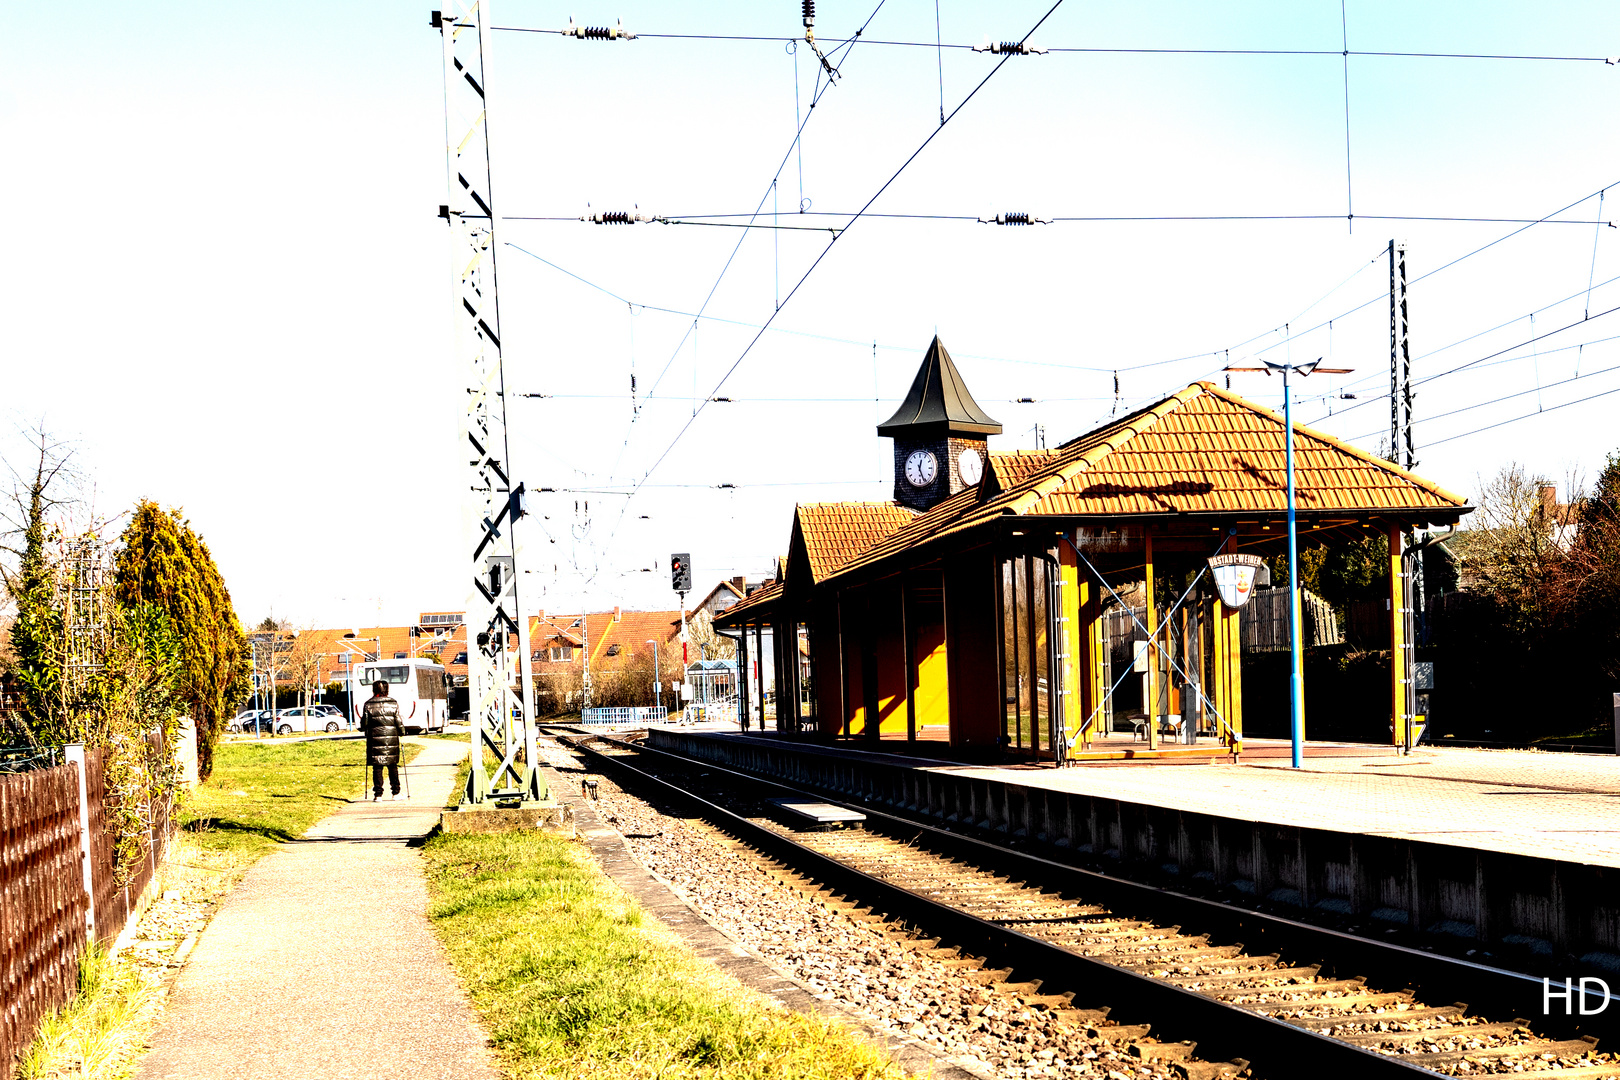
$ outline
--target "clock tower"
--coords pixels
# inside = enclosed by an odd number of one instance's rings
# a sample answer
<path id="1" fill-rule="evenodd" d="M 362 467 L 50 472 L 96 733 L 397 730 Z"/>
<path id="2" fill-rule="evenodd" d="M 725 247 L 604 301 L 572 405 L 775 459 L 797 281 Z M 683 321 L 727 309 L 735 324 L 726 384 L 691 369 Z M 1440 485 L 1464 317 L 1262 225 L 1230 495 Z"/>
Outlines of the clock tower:
<path id="1" fill-rule="evenodd" d="M 946 349 L 936 335 L 902 405 L 890 419 L 876 429 L 880 436 L 894 439 L 895 500 L 902 505 L 921 511 L 929 510 L 947 498 L 979 483 L 987 463 L 987 437 L 1002 432 L 1002 426 L 983 412 L 972 397 Z"/>

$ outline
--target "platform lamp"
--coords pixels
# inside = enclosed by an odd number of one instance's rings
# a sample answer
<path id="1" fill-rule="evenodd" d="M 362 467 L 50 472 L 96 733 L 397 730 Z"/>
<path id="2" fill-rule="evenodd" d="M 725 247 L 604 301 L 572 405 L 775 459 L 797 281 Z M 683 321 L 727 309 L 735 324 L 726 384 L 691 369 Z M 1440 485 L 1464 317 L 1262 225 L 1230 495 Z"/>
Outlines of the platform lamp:
<path id="1" fill-rule="evenodd" d="M 1296 769 L 1302 767 L 1304 733 L 1303 676 L 1303 657 L 1301 635 L 1302 614 L 1299 583 L 1293 426 L 1291 416 L 1290 376 L 1308 377 L 1313 374 L 1349 374 L 1354 369 L 1321 367 L 1322 356 L 1313 361 L 1295 364 L 1261 360 L 1262 367 L 1229 366 L 1223 370 L 1230 372 L 1262 372 L 1269 375 L 1281 373 L 1284 393 L 1285 462 L 1287 486 L 1287 525 L 1290 599 L 1289 612 L 1291 665 L 1290 670 L 1290 702 L 1291 766 Z"/>

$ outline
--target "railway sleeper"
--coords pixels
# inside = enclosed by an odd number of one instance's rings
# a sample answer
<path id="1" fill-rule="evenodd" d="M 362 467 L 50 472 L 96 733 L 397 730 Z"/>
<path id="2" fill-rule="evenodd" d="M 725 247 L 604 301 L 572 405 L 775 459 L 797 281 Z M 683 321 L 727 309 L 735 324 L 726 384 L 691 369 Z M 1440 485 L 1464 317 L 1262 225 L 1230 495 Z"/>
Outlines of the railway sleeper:
<path id="1" fill-rule="evenodd" d="M 1228 1062 L 1170 1062 L 1171 1069 L 1185 1080 L 1229 1080 L 1240 1076 L 1248 1070 L 1250 1063 L 1247 1059 L 1238 1058 Z"/>
<path id="2" fill-rule="evenodd" d="M 1320 965 L 1310 965 L 1306 967 L 1261 969 L 1238 973 L 1211 975 L 1196 974 L 1192 975 L 1168 974 L 1161 977 L 1172 983 L 1200 988 L 1249 985 L 1266 980 L 1313 980 L 1320 969 Z"/>
<path id="3" fill-rule="evenodd" d="M 1096 955 L 1112 965 L 1141 973 L 1147 971 L 1189 963 L 1207 963 L 1214 964 L 1234 962 L 1242 959 L 1240 946 L 1211 946 L 1154 953 L 1112 953 L 1108 950 L 1086 951 L 1064 942 L 1053 942 L 1071 951 L 1085 955 Z"/>
<path id="4" fill-rule="evenodd" d="M 1163 978 L 1189 978 L 1213 974 L 1224 975 L 1245 972 L 1263 974 L 1279 962 L 1279 957 L 1276 953 L 1262 956 L 1236 955 L 1232 956 L 1219 956 L 1208 959 L 1194 957 L 1170 964 L 1130 964 L 1131 969 L 1148 968 L 1147 974 Z"/>
<path id="5" fill-rule="evenodd" d="M 1056 1008 L 1052 1010 L 1054 1018 L 1083 1030 L 1092 1025 L 1098 1025 L 1105 1022 L 1111 1010 L 1108 1005 L 1094 1008 Z M 1065 994 L 1051 996 L 1073 996 Z"/>
<path id="6" fill-rule="evenodd" d="M 1111 1043 L 1129 1043 L 1146 1037 L 1152 1028 L 1150 1023 L 1128 1025 L 1116 1024 L 1111 1026 L 1091 1025 L 1086 1028 L 1087 1037 Z"/>
<path id="7" fill-rule="evenodd" d="M 1209 945 L 1207 936 L 1178 936 L 1149 941 L 1134 939 L 1123 943 L 1109 939 L 1075 941 L 1070 947 L 1087 955 L 1108 956 L 1152 961 L 1159 958 L 1195 955 L 1214 947 Z"/>
<path id="8" fill-rule="evenodd" d="M 1065 991 L 1057 994 L 1042 995 L 1033 993 L 1025 995 L 1024 1000 L 1029 1004 L 1043 1007 L 1061 1015 L 1062 1012 L 1069 1011 L 1068 1007 L 1075 996 L 1074 991 Z"/>
<path id="9" fill-rule="evenodd" d="M 1578 1057 L 1594 1051 L 1598 1040 L 1590 1035 L 1578 1039 L 1554 1041 L 1544 1040 L 1504 1046 L 1466 1050 L 1398 1055 L 1402 1061 L 1427 1067 L 1464 1061 L 1480 1061 L 1505 1058 L 1538 1057 L 1544 1054 L 1551 1054 L 1561 1057 Z M 1611 1069 L 1620 1070 L 1620 1065 L 1610 1065 Z"/>
<path id="10" fill-rule="evenodd" d="M 1338 1028 L 1381 1023 L 1401 1023 L 1432 1019 L 1463 1018 L 1467 1013 L 1468 1005 L 1460 1002 L 1445 1006 L 1423 1007 L 1399 1011 L 1380 1010 L 1346 1014 L 1332 1017 L 1275 1017 L 1283 1022 L 1332 1035 Z"/>
<path id="11" fill-rule="evenodd" d="M 994 994 L 1002 996 L 1018 996 L 1029 999 L 1037 995 L 1040 988 L 1043 984 L 1043 980 L 1036 979 L 1022 982 L 1002 982 L 991 984 L 990 989 Z"/>
<path id="12" fill-rule="evenodd" d="M 1318 998 L 1297 998 L 1291 1001 L 1249 1002 L 1235 1004 L 1282 1019 L 1282 1015 L 1296 1009 L 1316 1008 L 1343 1009 L 1384 1006 L 1407 1002 L 1412 999 L 1412 991 L 1407 990 L 1389 993 L 1374 993 L 1334 997 L 1326 996 Z"/>
<path id="13" fill-rule="evenodd" d="M 1441 1028 L 1428 1028 L 1404 1031 L 1388 1031 L 1363 1034 L 1337 1034 L 1332 1037 L 1351 1044 L 1370 1048 L 1408 1045 L 1459 1037 L 1477 1038 L 1483 1036 L 1496 1036 L 1509 1034 L 1528 1029 L 1529 1021 L 1522 1019 L 1516 1019 L 1510 1022 L 1477 1024 L 1458 1024 Z"/>
<path id="14" fill-rule="evenodd" d="M 1197 1043 L 1190 1041 L 1168 1043 L 1152 1042 L 1133 1042 L 1128 1048 L 1131 1055 L 1147 1062 L 1166 1063 L 1172 1061 L 1185 1061 L 1193 1056 Z"/>
<path id="15" fill-rule="evenodd" d="M 986 961 L 984 957 L 960 956 L 941 960 L 942 966 L 950 970 L 961 972 L 971 972 L 982 968 Z"/>
<path id="16" fill-rule="evenodd" d="M 1620 1064 L 1605 1063 L 1601 1064 L 1548 1069 L 1531 1072 L 1491 1074 L 1487 1073 L 1471 1074 L 1477 1076 L 1506 1075 L 1532 1077 L 1550 1080 L 1612 1080 L 1620 1075 Z"/>
<path id="17" fill-rule="evenodd" d="M 1365 980 L 1359 978 L 1346 980 L 1320 980 L 1309 983 L 1263 987 L 1241 986 L 1210 989 L 1205 995 L 1226 1001 L 1236 1001 L 1243 998 L 1267 994 L 1301 993 L 1300 997 L 1277 1003 L 1281 1006 L 1288 1007 L 1304 1002 L 1310 1002 L 1319 995 L 1323 1001 L 1341 1001 L 1344 991 L 1359 991 L 1365 988 Z"/>
<path id="18" fill-rule="evenodd" d="M 1004 982 L 1012 972 L 1012 968 L 986 969 L 981 968 L 977 970 L 962 970 L 958 972 L 965 981 L 981 985 L 988 986 Z"/>

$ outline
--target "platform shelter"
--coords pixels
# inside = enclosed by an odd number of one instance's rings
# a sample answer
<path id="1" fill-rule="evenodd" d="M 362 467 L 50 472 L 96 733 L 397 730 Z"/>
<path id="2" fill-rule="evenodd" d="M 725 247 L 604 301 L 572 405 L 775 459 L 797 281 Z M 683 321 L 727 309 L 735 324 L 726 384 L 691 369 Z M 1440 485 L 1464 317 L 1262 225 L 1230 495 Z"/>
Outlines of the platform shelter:
<path id="1" fill-rule="evenodd" d="M 1200 383 L 1048 451 L 1000 454 L 985 447 L 991 422 L 974 403 L 937 338 L 902 411 L 922 421 L 915 431 L 891 421 L 879 430 L 896 441 L 896 502 L 800 504 L 777 580 L 719 616 L 714 625 L 754 646 L 773 642 L 776 728 L 836 740 L 945 743 L 966 757 L 1018 756 L 1058 762 L 1110 757 L 1242 751 L 1243 718 L 1238 612 L 1223 605 L 1206 570 L 1211 556 L 1234 553 L 1274 556 L 1287 551 L 1284 425 L 1280 415 L 1209 383 Z M 1389 538 L 1391 649 L 1389 732 L 1394 743 L 1405 743 L 1414 717 L 1408 549 L 1414 529 L 1455 524 L 1470 508 L 1462 497 L 1333 437 L 1295 425 L 1296 498 L 1301 546 L 1333 544 L 1376 533 Z M 953 431 L 953 409 L 964 417 L 965 432 Z"/>

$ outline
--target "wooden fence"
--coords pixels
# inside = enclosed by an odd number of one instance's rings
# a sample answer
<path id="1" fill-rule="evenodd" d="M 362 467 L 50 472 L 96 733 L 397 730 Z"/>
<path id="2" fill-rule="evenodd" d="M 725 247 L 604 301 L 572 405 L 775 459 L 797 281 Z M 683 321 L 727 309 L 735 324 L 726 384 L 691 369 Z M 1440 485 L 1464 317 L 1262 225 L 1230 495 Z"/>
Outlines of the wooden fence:
<path id="1" fill-rule="evenodd" d="M 85 835 L 80 820 L 88 820 L 90 886 L 94 894 L 95 939 L 107 945 L 123 931 L 160 860 L 170 828 L 166 805 L 154 808 L 150 816 L 152 825 L 141 861 L 125 886 L 118 885 L 114 871 L 114 840 L 105 824 L 107 795 L 101 751 L 86 754 L 84 812 L 81 818 L 79 765 L 74 762 L 24 773 L 0 774 L 0 1075 L 9 1076 L 17 1055 L 30 1044 L 42 1016 L 71 999 L 77 987 L 78 961 L 87 939 L 89 897 L 86 892 Z M 148 752 L 165 754 L 163 742 L 154 736 Z"/>

